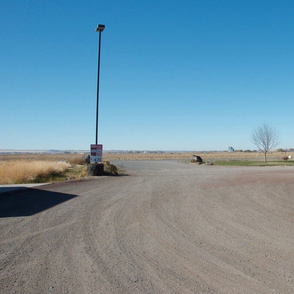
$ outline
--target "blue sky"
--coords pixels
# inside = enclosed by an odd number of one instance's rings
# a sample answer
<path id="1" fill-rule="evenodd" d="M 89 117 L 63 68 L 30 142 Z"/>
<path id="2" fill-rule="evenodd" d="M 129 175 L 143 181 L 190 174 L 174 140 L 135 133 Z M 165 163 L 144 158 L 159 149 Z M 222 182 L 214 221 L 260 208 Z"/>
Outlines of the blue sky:
<path id="1" fill-rule="evenodd" d="M 294 81 L 294 26 L 293 21 L 294 1 L 252 0 L 190 0 L 176 1 L 170 0 L 112 1 L 27 1 L 2 0 L 0 4 L 1 43 L 0 66 L 0 149 L 88 149 L 95 140 L 98 34 L 94 31 L 98 23 L 105 24 L 106 28 L 102 34 L 99 121 L 99 141 L 106 150 L 128 149 L 137 150 L 226 150 L 230 145 L 237 149 L 256 149 L 249 139 L 253 129 L 265 122 L 273 125 L 280 134 L 280 148 L 294 147 L 292 127 L 294 123 L 293 109 Z"/>

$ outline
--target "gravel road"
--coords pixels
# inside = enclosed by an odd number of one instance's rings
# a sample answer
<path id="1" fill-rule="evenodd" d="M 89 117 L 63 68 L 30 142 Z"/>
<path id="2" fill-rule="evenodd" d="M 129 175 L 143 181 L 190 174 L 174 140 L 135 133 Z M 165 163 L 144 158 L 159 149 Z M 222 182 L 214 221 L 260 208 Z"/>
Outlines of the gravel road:
<path id="1" fill-rule="evenodd" d="M 170 161 L 115 162 L 125 166 L 126 175 L 118 177 L 104 177 L 49 185 L 0 195 L 0 294 L 55 293 L 96 293 L 243 293 L 294 293 L 294 169 L 290 167 L 229 167 L 201 166 Z"/>

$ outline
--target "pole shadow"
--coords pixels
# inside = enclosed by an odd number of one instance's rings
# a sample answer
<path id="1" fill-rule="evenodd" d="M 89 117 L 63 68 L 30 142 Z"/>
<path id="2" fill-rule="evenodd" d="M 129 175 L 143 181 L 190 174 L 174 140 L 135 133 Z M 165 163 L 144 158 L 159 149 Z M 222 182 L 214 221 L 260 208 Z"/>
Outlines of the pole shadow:
<path id="1" fill-rule="evenodd" d="M 48 209 L 53 207 L 57 205 L 77 197 L 77 195 L 68 194 L 50 191 L 42 190 L 34 188 L 28 188 L 20 190 L 0 194 L 0 218 L 11 217 L 19 217 L 30 216 Z"/>

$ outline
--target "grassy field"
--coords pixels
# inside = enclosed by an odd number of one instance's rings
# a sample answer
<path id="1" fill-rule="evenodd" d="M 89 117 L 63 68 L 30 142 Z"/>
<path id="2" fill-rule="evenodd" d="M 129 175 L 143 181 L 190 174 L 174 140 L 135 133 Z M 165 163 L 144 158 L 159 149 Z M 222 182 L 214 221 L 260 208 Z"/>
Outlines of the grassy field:
<path id="1" fill-rule="evenodd" d="M 185 160 L 189 161 L 193 154 L 201 156 L 204 161 L 209 161 L 213 162 L 220 161 L 263 161 L 263 153 L 257 152 L 186 152 L 175 152 L 153 153 L 103 153 L 103 160 L 111 161 L 120 160 Z M 72 165 L 79 164 L 83 164 L 83 154 L 0 154 L 0 162 L 6 161 L 17 160 L 23 160 L 54 161 L 63 161 L 68 163 Z M 289 152 L 271 152 L 267 154 L 268 161 L 282 161 L 282 158 L 292 154 Z"/>
<path id="2" fill-rule="evenodd" d="M 268 162 L 249 160 L 231 160 L 229 161 L 215 161 L 214 163 L 215 165 L 224 166 L 294 166 L 294 161 L 288 161 L 290 160 L 284 161 L 275 160 L 277 161 L 266 161 Z"/>
<path id="3" fill-rule="evenodd" d="M 59 161 L 60 162 L 48 161 L 26 161 L 24 160 L 20 161 L 14 160 L 10 160 L 12 161 L 0 162 L 0 184 L 29 183 L 36 183 L 52 181 L 63 176 L 64 172 L 71 166 L 68 163 Z"/>
<path id="4" fill-rule="evenodd" d="M 50 182 L 77 179 L 82 176 L 81 172 L 84 167 L 83 154 L 0 154 L 0 184 L 27 183 L 33 183 Z M 210 162 L 216 165 L 247 166 L 274 166 L 281 165 L 290 166 L 294 165 L 294 160 L 283 160 L 283 157 L 290 155 L 292 153 L 280 152 L 272 152 L 267 155 L 268 160 L 266 164 L 263 161 L 263 154 L 256 152 L 189 152 L 180 152 L 147 153 L 104 153 L 103 160 L 111 161 L 122 160 L 178 160 L 189 163 L 193 154 L 201 156 L 204 162 Z"/>
<path id="5" fill-rule="evenodd" d="M 224 162 L 233 161 L 256 161 L 258 162 L 263 161 L 264 158 L 263 153 L 255 152 L 200 152 L 175 152 L 177 153 L 169 152 L 164 153 L 135 153 L 117 154 L 113 153 L 109 154 L 104 154 L 103 159 L 108 161 L 119 160 L 176 160 L 189 161 L 192 155 L 197 155 L 201 157 L 205 162 L 211 162 L 215 163 L 220 161 Z M 292 154 L 288 152 L 271 152 L 267 154 L 268 161 L 282 161 L 283 157 L 290 155 Z"/>
<path id="6" fill-rule="evenodd" d="M 84 163 L 83 158 L 83 154 L 43 154 L 37 153 L 35 154 L 0 154 L 0 162 L 16 160 L 19 161 L 24 161 L 22 160 L 28 161 L 32 160 L 41 161 L 51 161 L 49 162 L 56 161 L 54 162 L 62 161 L 66 162 L 72 165 L 78 164 L 82 164 Z"/>
<path id="7" fill-rule="evenodd" d="M 60 181 L 79 178 L 83 167 L 83 158 L 81 154 L 78 155 L 74 154 L 8 154 L 4 155 L 0 155 L 0 184 L 12 184 L 35 183 L 42 183 Z"/>

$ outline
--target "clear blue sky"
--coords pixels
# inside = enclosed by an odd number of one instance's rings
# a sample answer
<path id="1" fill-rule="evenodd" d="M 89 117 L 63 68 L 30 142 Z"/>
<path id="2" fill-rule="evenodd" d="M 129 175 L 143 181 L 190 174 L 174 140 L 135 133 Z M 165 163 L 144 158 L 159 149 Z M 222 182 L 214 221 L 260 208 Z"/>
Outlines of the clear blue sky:
<path id="1" fill-rule="evenodd" d="M 226 150 L 230 145 L 237 149 L 256 149 L 249 139 L 253 129 L 266 121 L 280 132 L 280 148 L 293 147 L 294 103 L 294 1 L 258 0 L 158 0 L 56 1 L 1 0 L 0 5 L 0 79 L 0 149 L 87 149 L 95 140 L 98 35 L 94 30 L 99 22 L 107 27 L 102 34 L 99 118 L 99 143 L 104 144 L 104 149 L 161 150 Z"/>

